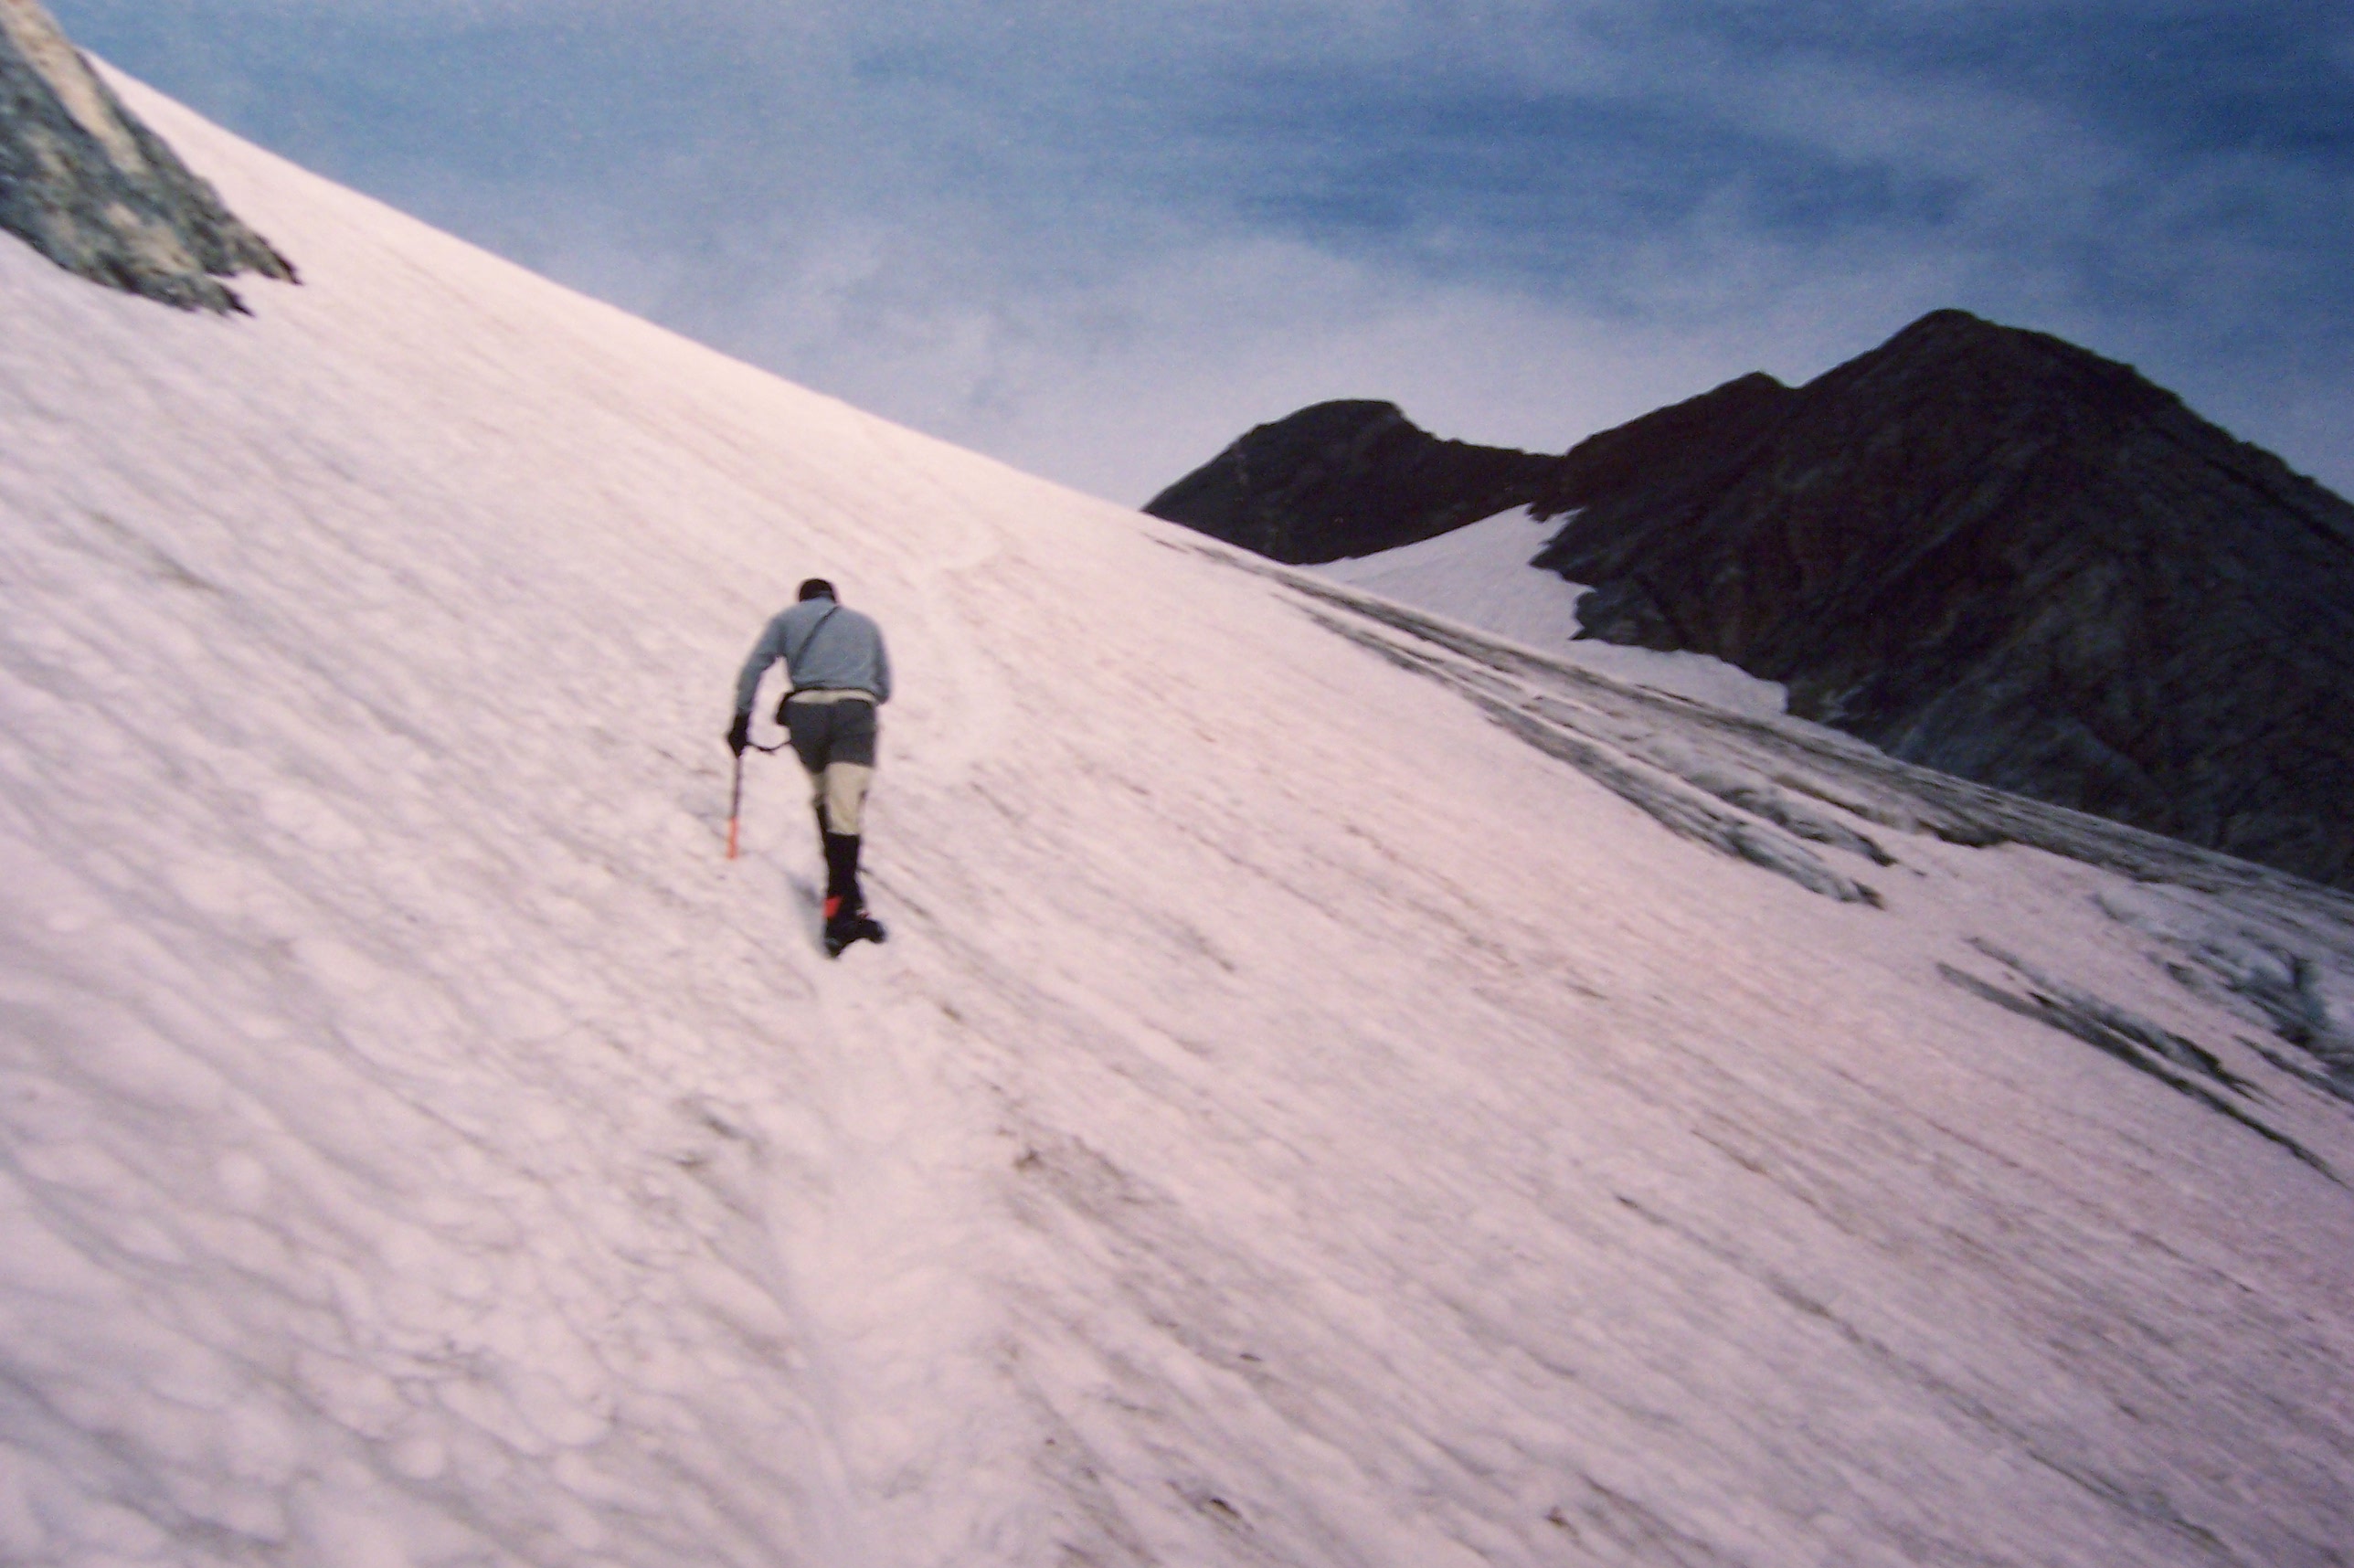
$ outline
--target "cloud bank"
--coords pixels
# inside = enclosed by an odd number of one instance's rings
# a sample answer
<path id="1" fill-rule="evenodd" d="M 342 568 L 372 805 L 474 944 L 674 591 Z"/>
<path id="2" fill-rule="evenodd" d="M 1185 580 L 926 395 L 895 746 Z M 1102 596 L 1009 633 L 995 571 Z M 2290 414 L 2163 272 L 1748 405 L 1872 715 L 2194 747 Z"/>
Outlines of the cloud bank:
<path id="1" fill-rule="evenodd" d="M 571 284 L 860 405 L 1113 498 L 1137 503 L 1251 425 L 1324 397 L 1389 397 L 1441 434 L 1547 449 L 1755 367 L 1805 380 L 1942 304 L 2057 333 L 2137 365 L 2203 411 L 2342 490 L 2353 489 L 2354 25 L 2293 0 L 2235 4 L 1691 0 L 896 4 L 651 0 L 59 0 L 58 16 L 86 46 L 263 143 Z"/>

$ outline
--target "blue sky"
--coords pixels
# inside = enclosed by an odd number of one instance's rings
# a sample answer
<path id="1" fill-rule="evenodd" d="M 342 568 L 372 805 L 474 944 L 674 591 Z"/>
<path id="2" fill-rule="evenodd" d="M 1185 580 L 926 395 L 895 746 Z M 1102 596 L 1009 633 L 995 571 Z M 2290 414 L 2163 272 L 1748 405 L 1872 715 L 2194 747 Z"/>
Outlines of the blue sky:
<path id="1" fill-rule="evenodd" d="M 1807 0 L 1101 1 L 469 0 L 52 0 L 80 43 L 268 147 L 571 284 L 857 404 L 1113 498 L 1138 503 L 1252 425 L 1326 397 L 1388 397 L 1440 434 L 1547 450 L 1755 367 L 1806 380 L 1945 304 L 2059 334 L 2137 366 L 2210 417 L 2347 493 L 2354 471 L 2354 7 L 2315 0 L 2188 5 L 2170 0 Z"/>

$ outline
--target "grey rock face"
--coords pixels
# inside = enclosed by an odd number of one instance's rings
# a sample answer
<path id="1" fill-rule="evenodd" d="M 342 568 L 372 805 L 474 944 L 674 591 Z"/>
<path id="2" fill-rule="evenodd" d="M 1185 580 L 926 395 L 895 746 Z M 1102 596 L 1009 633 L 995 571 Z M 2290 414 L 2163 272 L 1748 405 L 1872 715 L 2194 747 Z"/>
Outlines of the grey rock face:
<path id="1" fill-rule="evenodd" d="M 1712 653 L 1789 687 L 1791 711 L 1861 736 L 1897 757 L 2345 886 L 2354 886 L 2354 506 L 2202 419 L 2132 370 L 2060 340 L 1941 311 L 1801 389 L 1766 388 L 1711 411 L 1700 398 L 1627 429 L 1688 413 L 1677 438 L 1580 477 L 1561 500 L 1582 508 L 1537 562 L 1596 588 L 1579 607 L 1585 634 L 1613 641 Z M 1634 445 L 1614 431 L 1588 446 Z"/>
<path id="2" fill-rule="evenodd" d="M 242 311 L 242 302 L 218 279 L 247 271 L 287 281 L 296 281 L 293 267 L 267 242 L 231 214 L 210 185 L 192 173 L 162 140 L 133 116 L 75 49 L 37 0 L 0 0 L 0 225 L 69 271 L 98 282 L 186 309 Z"/>
<path id="3" fill-rule="evenodd" d="M 1517 504 L 1568 521 L 1534 563 L 1594 588 L 1577 607 L 1585 637 L 1711 654 L 1788 687 L 1791 712 L 1855 734 L 1904 760 L 2354 889 L 2354 506 L 2199 417 L 2131 369 L 2055 338 L 1944 310 L 1800 388 L 1754 374 L 1592 438 L 1558 458 L 1436 441 L 1385 403 L 1327 403 L 1257 429 L 1156 499 L 1148 510 L 1286 563 L 1317 562 L 1414 541 Z"/>

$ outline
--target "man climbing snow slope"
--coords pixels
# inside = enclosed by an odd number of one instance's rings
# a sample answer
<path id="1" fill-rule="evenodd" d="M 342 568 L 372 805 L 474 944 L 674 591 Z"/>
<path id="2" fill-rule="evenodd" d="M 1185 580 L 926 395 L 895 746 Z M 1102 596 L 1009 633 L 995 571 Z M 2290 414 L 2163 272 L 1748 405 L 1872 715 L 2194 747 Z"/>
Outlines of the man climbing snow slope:
<path id="1" fill-rule="evenodd" d="M 884 941 L 885 929 L 867 914 L 858 881 L 863 811 L 875 765 L 878 705 L 890 698 L 889 665 L 882 633 L 874 620 L 841 605 L 832 584 L 820 577 L 801 583 L 797 603 L 769 620 L 741 670 L 727 744 L 739 759 L 748 742 L 750 715 L 759 683 L 771 664 L 783 660 L 790 687 L 779 713 L 795 754 L 810 775 L 827 871 L 824 940 L 830 957 L 858 940 Z"/>

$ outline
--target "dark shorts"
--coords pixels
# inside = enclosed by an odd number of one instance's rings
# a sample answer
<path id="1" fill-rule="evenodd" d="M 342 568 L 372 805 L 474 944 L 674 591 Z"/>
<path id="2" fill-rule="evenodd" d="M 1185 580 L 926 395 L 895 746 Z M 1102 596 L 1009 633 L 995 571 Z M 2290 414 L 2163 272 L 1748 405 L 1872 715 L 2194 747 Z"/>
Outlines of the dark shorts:
<path id="1" fill-rule="evenodd" d="M 793 750 L 806 770 L 814 775 L 822 773 L 830 765 L 842 764 L 872 768 L 875 762 L 878 726 L 875 705 L 870 700 L 850 699 L 826 702 L 789 700 L 782 710 Z"/>

